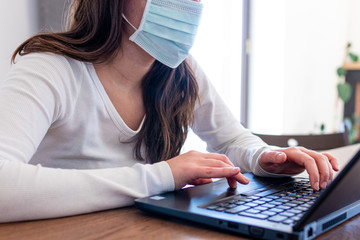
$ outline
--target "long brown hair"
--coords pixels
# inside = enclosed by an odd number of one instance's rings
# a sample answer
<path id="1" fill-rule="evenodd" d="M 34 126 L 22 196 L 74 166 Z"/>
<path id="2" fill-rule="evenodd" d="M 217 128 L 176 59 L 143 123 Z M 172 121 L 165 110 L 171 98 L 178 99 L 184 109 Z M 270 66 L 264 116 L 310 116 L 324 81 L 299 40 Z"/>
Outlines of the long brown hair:
<path id="1" fill-rule="evenodd" d="M 144 76 L 142 84 L 144 105 L 146 110 L 146 117 L 142 128 L 133 140 L 135 142 L 134 153 L 135 157 L 140 160 L 146 160 L 151 163 L 169 159 L 178 155 L 184 143 L 188 133 L 188 129 L 192 121 L 195 103 L 198 97 L 198 87 L 193 73 L 186 60 L 175 69 L 167 67 L 156 60 L 149 72 Z M 68 12 L 70 20 L 66 31 L 55 33 L 40 33 L 28 39 L 16 49 L 12 57 L 13 64 L 17 55 L 23 55 L 35 52 L 51 52 L 72 58 L 81 61 L 95 63 L 111 61 L 121 47 L 121 40 L 123 24 L 122 14 L 125 0 L 73 0 Z M 144 143 L 145 149 L 145 156 L 141 149 Z"/>

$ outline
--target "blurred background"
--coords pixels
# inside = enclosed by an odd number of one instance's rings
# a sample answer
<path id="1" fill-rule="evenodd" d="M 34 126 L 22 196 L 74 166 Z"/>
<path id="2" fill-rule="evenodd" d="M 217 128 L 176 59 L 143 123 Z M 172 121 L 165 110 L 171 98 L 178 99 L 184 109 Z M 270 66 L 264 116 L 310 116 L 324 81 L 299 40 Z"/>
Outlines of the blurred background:
<path id="1" fill-rule="evenodd" d="M 344 101 L 339 98 L 351 94 L 348 101 L 352 102 L 349 118 L 351 124 L 356 125 L 356 105 L 360 98 L 356 99 L 356 86 L 349 87 L 345 84 L 347 73 L 360 72 L 360 66 L 356 58 L 360 53 L 360 20 L 358 16 L 360 9 L 360 0 L 307 0 L 297 1 L 275 0 L 224 0 L 220 1 L 202 0 L 204 7 L 203 17 L 196 43 L 191 53 L 195 56 L 217 90 L 232 111 L 235 117 L 253 132 L 271 134 L 307 134 L 339 132 L 343 130 L 344 114 Z M 37 32 L 45 30 L 56 31 L 62 30 L 64 25 L 63 12 L 68 4 L 68 0 L 14 0 L 0 2 L 0 30 L 2 34 L 0 48 L 0 79 L 5 78 L 11 66 L 10 61 L 12 53 L 20 43 Z M 192 133 L 183 151 L 195 148 L 204 152 L 205 145 Z"/>

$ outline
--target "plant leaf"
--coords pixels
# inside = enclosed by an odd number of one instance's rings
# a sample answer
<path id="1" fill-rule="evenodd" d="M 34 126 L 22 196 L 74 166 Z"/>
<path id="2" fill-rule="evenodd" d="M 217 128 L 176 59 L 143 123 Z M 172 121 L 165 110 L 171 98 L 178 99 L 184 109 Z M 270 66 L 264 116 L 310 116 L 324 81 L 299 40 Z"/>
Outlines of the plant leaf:
<path id="1" fill-rule="evenodd" d="M 352 89 L 350 85 L 351 84 L 345 83 L 339 83 L 337 86 L 338 94 L 339 96 L 343 101 L 345 104 L 350 98 L 352 93 Z"/>
<path id="2" fill-rule="evenodd" d="M 359 58 L 358 55 L 357 55 L 353 53 L 349 52 L 349 56 L 353 62 L 357 62 Z"/>
<path id="3" fill-rule="evenodd" d="M 320 127 L 321 132 L 324 132 L 325 130 L 325 124 L 323 122 Z"/>
<path id="4" fill-rule="evenodd" d="M 339 67 L 338 69 L 337 67 L 337 75 L 340 77 L 345 76 L 347 72 L 343 67 Z"/>

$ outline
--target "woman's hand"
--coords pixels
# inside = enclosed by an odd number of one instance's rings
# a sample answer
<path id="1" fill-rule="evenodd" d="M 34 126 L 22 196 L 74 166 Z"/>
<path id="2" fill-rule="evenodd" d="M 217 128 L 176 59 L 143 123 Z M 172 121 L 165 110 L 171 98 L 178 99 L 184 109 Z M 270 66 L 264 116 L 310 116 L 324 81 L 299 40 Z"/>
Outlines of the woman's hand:
<path id="1" fill-rule="evenodd" d="M 179 189 L 187 184 L 199 183 L 203 183 L 210 182 L 209 178 L 219 178 L 226 177 L 231 188 L 236 188 L 238 182 L 244 184 L 249 184 L 249 179 L 242 175 L 239 168 L 234 166 L 230 161 L 225 155 L 209 153 L 202 153 L 195 151 L 191 151 L 168 160 L 167 161 L 171 169 L 174 179 L 175 185 L 175 189 Z"/>
<path id="2" fill-rule="evenodd" d="M 336 159 L 331 155 L 327 153 L 319 153 L 315 151 L 307 149 L 303 147 L 292 147 L 288 148 L 271 151 L 264 152 L 260 157 L 259 162 L 260 166 L 266 171 L 271 173 L 284 174 L 296 174 L 300 173 L 305 170 L 307 171 L 309 175 L 310 183 L 313 189 L 317 190 L 326 188 L 331 182 L 333 178 L 333 170 L 338 171 L 338 164 Z"/>

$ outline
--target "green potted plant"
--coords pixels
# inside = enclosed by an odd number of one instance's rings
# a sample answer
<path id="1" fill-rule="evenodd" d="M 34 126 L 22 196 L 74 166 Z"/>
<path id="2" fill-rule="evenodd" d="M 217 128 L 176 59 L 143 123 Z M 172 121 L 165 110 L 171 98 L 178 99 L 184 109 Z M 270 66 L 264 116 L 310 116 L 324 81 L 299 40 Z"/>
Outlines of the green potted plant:
<path id="1" fill-rule="evenodd" d="M 339 80 L 337 84 L 337 89 L 338 97 L 344 104 L 348 102 L 351 97 L 352 93 L 352 88 L 350 84 L 345 82 L 345 78 L 347 71 L 344 67 L 345 66 L 341 66 L 337 68 L 337 74 L 339 78 Z M 351 118 L 345 118 L 344 121 L 345 126 L 349 132 L 349 142 L 352 143 L 356 140 L 356 135 L 358 130 L 355 123 L 360 123 L 360 118 L 355 115 Z M 348 43 L 346 47 L 344 62 L 348 61 L 353 62 L 358 62 L 359 58 L 357 54 L 351 52 L 351 43 Z"/>

